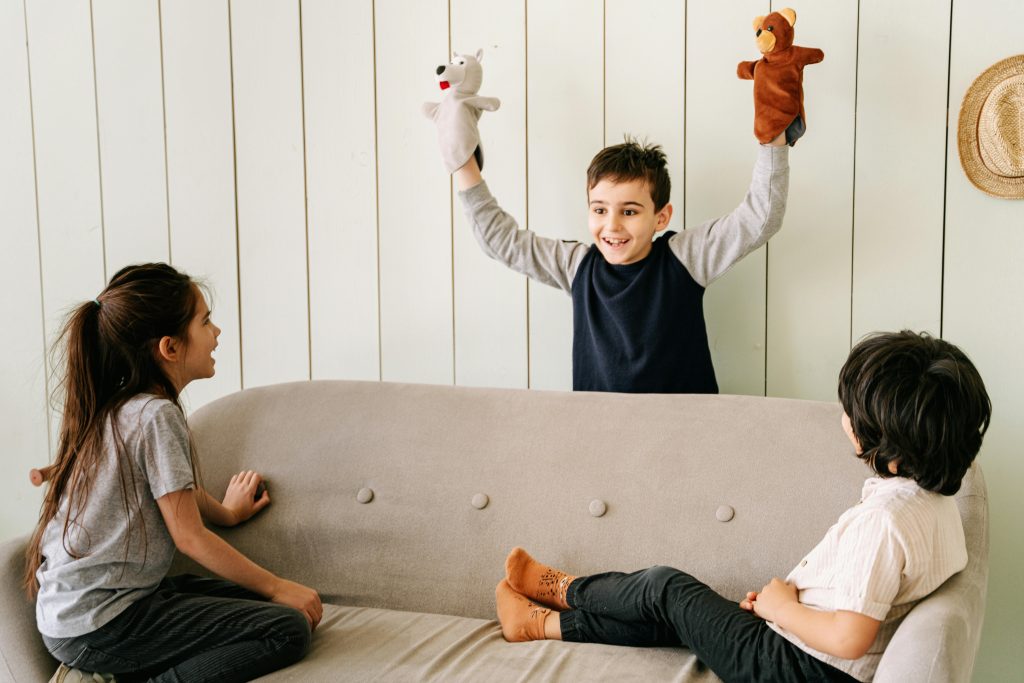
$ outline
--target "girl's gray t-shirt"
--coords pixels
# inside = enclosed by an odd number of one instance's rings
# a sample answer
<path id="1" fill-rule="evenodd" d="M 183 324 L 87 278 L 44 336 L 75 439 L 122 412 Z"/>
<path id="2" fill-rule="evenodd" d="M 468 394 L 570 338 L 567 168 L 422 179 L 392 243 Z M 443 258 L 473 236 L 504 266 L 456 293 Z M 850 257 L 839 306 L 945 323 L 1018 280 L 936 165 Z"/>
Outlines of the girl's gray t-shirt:
<path id="1" fill-rule="evenodd" d="M 109 419 L 104 432 L 104 455 L 95 472 L 87 501 L 63 537 L 69 502 L 66 493 L 62 498 L 58 512 L 45 528 L 41 546 L 43 561 L 36 575 L 40 586 L 36 606 L 37 627 L 42 634 L 56 639 L 85 635 L 105 625 L 136 601 L 154 592 L 168 571 L 176 548 L 155 501 L 170 492 L 195 488 L 186 420 L 176 405 L 166 399 L 142 393 L 126 402 L 116 416 L 125 447 L 123 488 Z"/>

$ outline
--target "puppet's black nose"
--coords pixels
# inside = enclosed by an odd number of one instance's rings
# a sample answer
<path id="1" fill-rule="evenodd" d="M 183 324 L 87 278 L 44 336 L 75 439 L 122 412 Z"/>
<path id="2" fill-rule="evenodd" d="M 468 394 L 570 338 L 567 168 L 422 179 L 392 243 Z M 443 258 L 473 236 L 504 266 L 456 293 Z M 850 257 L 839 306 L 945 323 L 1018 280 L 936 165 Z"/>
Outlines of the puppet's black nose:
<path id="1" fill-rule="evenodd" d="M 445 69 L 445 65 L 441 65 L 437 67 L 436 71 L 436 75 L 441 75 Z"/>
<path id="2" fill-rule="evenodd" d="M 756 37 L 759 37 L 762 31 L 761 29 L 758 29 L 756 33 Z"/>

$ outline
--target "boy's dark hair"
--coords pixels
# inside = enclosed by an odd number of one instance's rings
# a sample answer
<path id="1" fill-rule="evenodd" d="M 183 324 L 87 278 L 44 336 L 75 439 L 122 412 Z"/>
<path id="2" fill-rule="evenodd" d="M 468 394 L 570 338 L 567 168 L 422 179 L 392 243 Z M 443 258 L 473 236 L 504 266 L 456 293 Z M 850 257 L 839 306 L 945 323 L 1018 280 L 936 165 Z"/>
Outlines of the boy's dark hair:
<path id="1" fill-rule="evenodd" d="M 671 183 L 667 167 L 667 159 L 660 145 L 642 144 L 627 136 L 624 143 L 604 148 L 593 158 L 587 171 L 587 187 L 588 191 L 594 187 L 602 180 L 607 179 L 617 183 L 640 179 L 647 183 L 656 211 L 660 211 L 670 201 Z"/>
<path id="2" fill-rule="evenodd" d="M 892 477 L 888 464 L 896 462 L 896 475 L 913 479 L 925 489 L 950 496 L 959 490 L 962 479 L 978 452 L 991 418 L 991 403 L 980 375 L 966 355 L 957 347 L 941 339 L 905 330 L 897 333 L 882 333 L 864 339 L 853 348 L 839 375 L 839 398 L 862 448 L 861 456 L 880 477 Z"/>

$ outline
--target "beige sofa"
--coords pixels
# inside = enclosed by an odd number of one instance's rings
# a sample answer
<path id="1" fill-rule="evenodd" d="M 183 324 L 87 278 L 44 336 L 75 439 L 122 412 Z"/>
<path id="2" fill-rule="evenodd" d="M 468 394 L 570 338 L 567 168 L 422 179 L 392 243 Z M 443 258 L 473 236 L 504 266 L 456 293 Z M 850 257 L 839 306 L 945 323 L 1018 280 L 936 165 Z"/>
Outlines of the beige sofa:
<path id="1" fill-rule="evenodd" d="M 682 648 L 639 649 L 554 642 L 507 644 L 494 618 L 493 595 L 508 549 L 521 544 L 542 559 L 577 574 L 667 564 L 682 567 L 733 598 L 787 572 L 857 497 L 868 470 L 854 455 L 841 429 L 839 404 L 751 397 L 586 394 L 336 381 L 287 384 L 244 391 L 203 407 L 192 417 L 205 483 L 212 492 L 222 491 L 230 474 L 247 467 L 266 475 L 274 504 L 249 523 L 222 533 L 231 543 L 271 570 L 319 589 L 327 607 L 306 659 L 265 679 L 277 681 L 712 681 L 717 679 Z M 987 584 L 987 500 L 981 471 L 975 466 L 958 496 L 970 553 L 970 565 L 911 611 L 882 659 L 877 682 L 969 681 L 981 629 Z M 17 590 L 25 537 L 0 547 L 0 564 L 5 574 L 0 600 L 0 680 L 45 681 L 55 666 L 35 632 L 32 607 Z"/>

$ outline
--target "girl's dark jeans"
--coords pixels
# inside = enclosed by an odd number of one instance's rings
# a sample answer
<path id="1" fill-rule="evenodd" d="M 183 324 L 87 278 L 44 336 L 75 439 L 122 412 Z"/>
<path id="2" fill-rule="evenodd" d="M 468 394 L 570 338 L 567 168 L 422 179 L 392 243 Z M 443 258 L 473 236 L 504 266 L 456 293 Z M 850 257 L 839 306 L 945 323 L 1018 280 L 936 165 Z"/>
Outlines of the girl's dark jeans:
<path id="1" fill-rule="evenodd" d="M 164 579 L 154 593 L 136 602 L 106 625 L 89 634 L 71 638 L 43 638 L 49 652 L 64 664 L 86 671 L 115 674 L 118 681 L 149 680 L 161 682 L 247 681 L 287 666 L 302 658 L 309 646 L 311 635 L 310 627 L 304 615 L 295 609 L 267 602 L 255 594 L 227 581 L 183 575 Z"/>
<path id="2" fill-rule="evenodd" d="M 654 567 L 629 574 L 613 572 L 578 578 L 569 585 L 566 598 L 571 609 L 560 614 L 563 641 L 594 642 L 633 646 L 685 646 L 692 650 L 700 660 L 726 682 L 855 681 L 851 676 L 809 655 L 768 627 L 764 620 L 724 598 L 690 575 L 669 567 Z"/>

